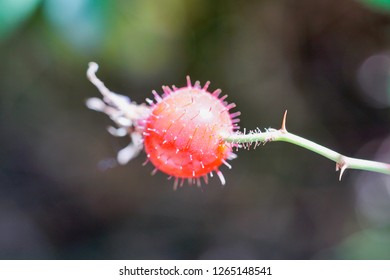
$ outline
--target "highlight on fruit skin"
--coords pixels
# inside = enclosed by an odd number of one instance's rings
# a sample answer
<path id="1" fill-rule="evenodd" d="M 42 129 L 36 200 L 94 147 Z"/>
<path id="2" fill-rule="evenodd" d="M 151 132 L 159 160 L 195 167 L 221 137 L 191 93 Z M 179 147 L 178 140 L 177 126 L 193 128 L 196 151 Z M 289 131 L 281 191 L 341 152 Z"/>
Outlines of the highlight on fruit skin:
<path id="1" fill-rule="evenodd" d="M 140 153 L 144 149 L 148 158 L 145 163 L 149 162 L 155 167 L 152 174 L 158 171 L 168 174 L 169 178 L 174 178 L 174 187 L 183 186 L 185 180 L 190 184 L 201 185 L 201 178 L 208 184 L 208 178 L 215 172 L 224 186 L 226 180 L 219 168 L 223 164 L 231 168 L 227 161 L 236 157 L 232 150 L 237 144 L 227 142 L 222 139 L 239 129 L 238 125 L 240 112 L 229 113 L 236 106 L 234 103 L 228 104 L 225 100 L 227 96 L 219 97 L 222 90 L 218 89 L 210 93 L 208 89 L 210 82 L 208 82 L 202 87 L 198 81 L 193 84 L 187 75 L 187 85 L 182 88 L 163 86 L 163 92 L 160 96 L 156 91 L 152 91 L 154 99 L 146 99 L 147 104 L 136 104 L 127 97 L 111 92 L 104 85 L 96 76 L 98 65 L 91 61 L 87 73 L 88 78 L 99 90 L 103 98 L 89 98 L 86 103 L 88 108 L 105 113 L 114 121 L 117 127 L 109 127 L 108 131 L 115 136 L 130 136 L 131 140 L 130 144 L 118 152 L 117 158 L 118 164 L 125 164 Z"/>

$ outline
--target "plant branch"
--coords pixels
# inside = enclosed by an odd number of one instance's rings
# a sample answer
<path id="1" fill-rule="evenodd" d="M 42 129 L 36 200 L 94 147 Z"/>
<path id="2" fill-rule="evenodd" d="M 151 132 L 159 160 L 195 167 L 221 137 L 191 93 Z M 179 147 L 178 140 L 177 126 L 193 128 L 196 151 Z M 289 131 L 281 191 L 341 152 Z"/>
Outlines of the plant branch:
<path id="1" fill-rule="evenodd" d="M 390 164 L 374 161 L 359 159 L 345 156 L 337 152 L 304 138 L 288 132 L 286 128 L 286 117 L 287 111 L 285 111 L 281 129 L 278 130 L 270 128 L 265 132 L 252 132 L 245 134 L 237 133 L 224 138 L 225 141 L 237 144 L 241 144 L 245 147 L 251 146 L 252 144 L 257 145 L 268 142 L 279 141 L 287 142 L 301 147 L 321 155 L 335 162 L 336 162 L 336 171 L 340 171 L 340 181 L 343 174 L 346 169 L 354 169 L 363 170 L 387 174 L 390 175 Z"/>

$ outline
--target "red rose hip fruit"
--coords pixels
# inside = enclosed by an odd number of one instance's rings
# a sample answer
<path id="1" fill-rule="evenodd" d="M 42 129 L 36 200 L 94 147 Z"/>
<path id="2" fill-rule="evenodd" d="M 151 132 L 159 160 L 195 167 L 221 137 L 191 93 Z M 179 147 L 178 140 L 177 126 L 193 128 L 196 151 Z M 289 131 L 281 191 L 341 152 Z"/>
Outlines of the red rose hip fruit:
<path id="1" fill-rule="evenodd" d="M 219 98 L 220 89 L 211 93 L 207 91 L 209 82 L 202 88 L 197 81 L 193 86 L 187 76 L 187 87 L 170 89 L 169 87 L 163 87 L 164 93 L 161 97 L 154 91 L 156 103 L 152 105 L 152 112 L 146 121 L 144 132 L 144 145 L 148 158 L 156 169 L 176 178 L 175 185 L 176 187 L 179 179 L 187 179 L 190 183 L 197 181 L 199 185 L 201 176 L 207 183 L 208 175 L 215 171 L 224 185 L 225 181 L 219 168 L 223 163 L 230 167 L 226 160 L 233 157 L 232 144 L 226 142 L 222 139 L 233 132 L 237 127 L 239 120 L 234 118 L 241 114 L 237 112 L 230 115 L 229 110 L 235 107 L 235 104 L 228 104 L 223 101 L 226 97 Z"/>

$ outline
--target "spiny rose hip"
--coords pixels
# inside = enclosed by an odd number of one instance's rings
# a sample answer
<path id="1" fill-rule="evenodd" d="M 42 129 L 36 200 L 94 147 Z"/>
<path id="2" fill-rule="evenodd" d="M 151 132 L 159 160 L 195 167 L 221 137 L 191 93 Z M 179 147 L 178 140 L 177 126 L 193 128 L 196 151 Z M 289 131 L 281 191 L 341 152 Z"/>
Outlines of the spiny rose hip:
<path id="1" fill-rule="evenodd" d="M 229 110 L 235 107 L 235 104 L 228 104 L 223 100 L 227 97 L 218 98 L 222 90 L 217 90 L 212 93 L 207 91 L 209 82 L 202 88 L 197 81 L 193 86 L 187 75 L 187 87 L 179 88 L 173 87 L 173 90 L 168 87 L 163 87 L 164 93 L 161 98 L 154 90 L 153 93 L 157 103 L 152 105 L 152 112 L 146 121 L 145 129 L 143 133 L 145 150 L 149 159 L 156 169 L 175 177 L 175 187 L 180 179 L 187 178 L 190 183 L 194 181 L 200 183 L 199 178 L 203 177 L 207 183 L 208 175 L 215 171 L 224 185 L 225 181 L 219 168 L 223 163 L 230 167 L 226 160 L 234 157 L 232 150 L 232 144 L 223 141 L 223 137 L 232 133 L 237 127 L 239 111 L 230 115 Z"/>
<path id="2" fill-rule="evenodd" d="M 136 156 L 145 148 L 148 159 L 155 167 L 154 172 L 159 170 L 175 178 L 174 188 L 183 184 L 186 178 L 190 184 L 195 182 L 200 186 L 202 177 L 208 183 L 208 175 L 212 176 L 215 171 L 224 185 L 225 180 L 218 168 L 223 164 L 230 166 L 225 160 L 236 158 L 231 148 L 236 145 L 223 141 L 224 137 L 231 135 L 235 129 L 239 129 L 238 124 L 240 112 L 229 113 L 230 109 L 234 108 L 236 104 L 229 104 L 224 100 L 228 96 L 219 97 L 221 90 L 216 90 L 212 93 L 207 91 L 209 84 L 208 81 L 202 89 L 199 82 L 192 85 L 189 77 L 187 77 L 187 87 L 180 88 L 163 86 L 164 95 L 160 96 L 153 90 L 155 101 L 146 99 L 149 105 L 133 103 L 129 98 L 110 91 L 96 76 L 98 65 L 91 61 L 87 73 L 88 78 L 101 93 L 103 98 L 89 98 L 86 103 L 88 108 L 107 114 L 113 120 L 117 127 L 109 127 L 108 130 L 112 135 L 120 137 L 128 135 L 131 139 L 130 144 L 118 152 L 117 162 L 123 165 Z"/>

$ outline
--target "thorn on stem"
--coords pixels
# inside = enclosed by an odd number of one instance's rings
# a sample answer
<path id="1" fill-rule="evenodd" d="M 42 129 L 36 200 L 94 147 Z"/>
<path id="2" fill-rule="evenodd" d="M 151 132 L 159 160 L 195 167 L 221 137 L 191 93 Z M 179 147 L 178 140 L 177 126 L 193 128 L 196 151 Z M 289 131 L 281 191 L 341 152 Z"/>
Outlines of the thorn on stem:
<path id="1" fill-rule="evenodd" d="M 285 110 L 282 122 L 282 125 L 280 130 L 283 132 L 287 132 L 286 125 L 287 110 Z"/>
<path id="2" fill-rule="evenodd" d="M 348 168 L 348 165 L 343 161 L 339 162 L 341 163 L 336 163 L 336 171 L 340 171 L 339 180 L 340 182 L 342 178 L 342 176 L 347 168 Z"/>

